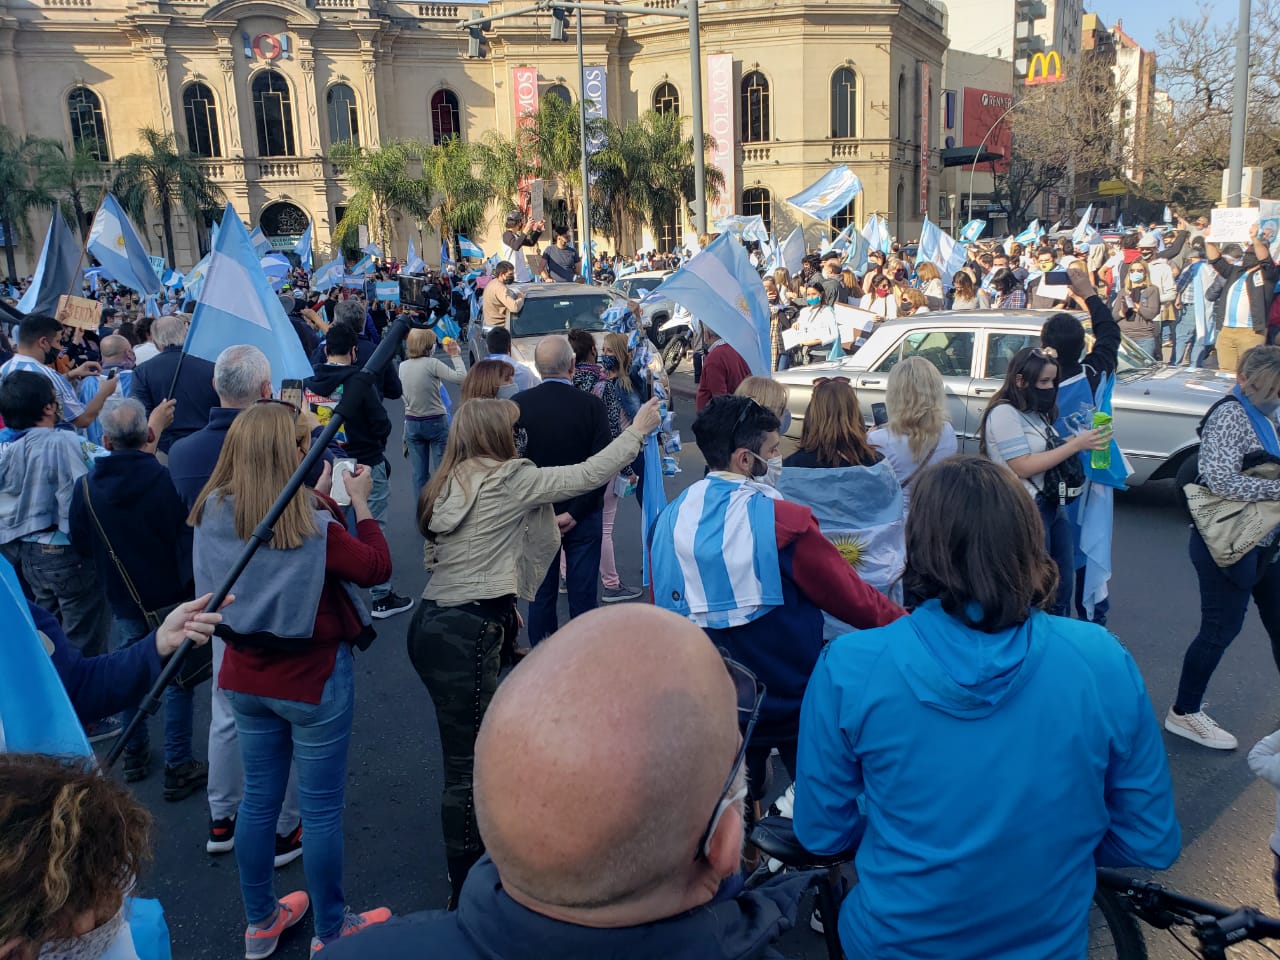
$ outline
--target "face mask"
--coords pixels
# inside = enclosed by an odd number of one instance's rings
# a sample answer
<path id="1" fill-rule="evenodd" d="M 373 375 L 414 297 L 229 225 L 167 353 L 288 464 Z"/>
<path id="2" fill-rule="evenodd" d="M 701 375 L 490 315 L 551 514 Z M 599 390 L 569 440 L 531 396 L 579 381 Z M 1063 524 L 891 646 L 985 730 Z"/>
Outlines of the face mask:
<path id="1" fill-rule="evenodd" d="M 51 367 L 57 359 L 61 351 L 59 347 L 52 347 L 44 352 L 44 364 Z"/>
<path id="2" fill-rule="evenodd" d="M 606 355 L 600 358 L 600 364 L 606 372 L 613 372 L 619 370 L 619 362 L 616 356 Z"/>
<path id="3" fill-rule="evenodd" d="M 508 400 L 512 399 L 519 391 L 518 385 L 514 383 L 503 384 L 499 386 L 497 395 L 499 399 L 504 399 Z"/>
<path id="4" fill-rule="evenodd" d="M 1144 282 L 1146 278 L 1145 273 L 1141 272 L 1135 272 L 1131 271 L 1131 279 L 1135 282 Z"/>
<path id="5" fill-rule="evenodd" d="M 889 293 L 889 287 L 878 287 L 874 289 L 877 296 L 883 297 L 887 297 Z"/>
<path id="6" fill-rule="evenodd" d="M 1152 259 L 1154 255 L 1153 251 L 1148 250 L 1141 253 L 1141 260 L 1148 261 Z"/>
<path id="7" fill-rule="evenodd" d="M 112 946 L 121 932 L 124 921 L 124 906 L 109 920 L 83 936 L 46 942 L 41 948 L 38 960 L 100 960 Z"/>
<path id="8" fill-rule="evenodd" d="M 753 478 L 769 486 L 776 486 L 783 468 L 783 462 L 781 456 L 766 459 L 752 451 L 752 456 L 765 467 L 764 473 L 753 474 Z"/>
<path id="9" fill-rule="evenodd" d="M 818 306 L 821 302 L 821 296 L 811 296 L 806 296 L 806 303 L 812 306 Z"/>
<path id="10" fill-rule="evenodd" d="M 1033 408 L 1038 412 L 1048 414 L 1053 408 L 1056 402 L 1057 388 L 1053 387 L 1047 388 L 1037 388 L 1031 390 Z"/>

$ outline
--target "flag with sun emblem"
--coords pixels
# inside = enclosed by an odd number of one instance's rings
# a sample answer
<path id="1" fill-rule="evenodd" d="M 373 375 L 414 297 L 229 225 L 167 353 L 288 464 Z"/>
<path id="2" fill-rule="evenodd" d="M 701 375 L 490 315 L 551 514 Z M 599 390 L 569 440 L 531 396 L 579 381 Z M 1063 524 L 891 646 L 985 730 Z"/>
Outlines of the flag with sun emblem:
<path id="1" fill-rule="evenodd" d="M 882 461 L 870 467 L 859 466 L 831 469 L 784 468 L 776 488 L 785 499 L 807 506 L 812 510 L 822 532 L 837 548 L 863 580 L 893 599 L 900 601 L 902 595 L 901 578 L 905 568 L 905 514 L 901 488 L 889 463 Z"/>

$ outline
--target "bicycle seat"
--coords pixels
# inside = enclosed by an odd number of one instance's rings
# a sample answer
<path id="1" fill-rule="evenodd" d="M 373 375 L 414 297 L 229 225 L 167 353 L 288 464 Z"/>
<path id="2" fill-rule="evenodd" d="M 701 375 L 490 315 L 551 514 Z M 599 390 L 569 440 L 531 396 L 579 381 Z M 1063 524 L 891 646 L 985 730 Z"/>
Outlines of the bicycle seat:
<path id="1" fill-rule="evenodd" d="M 857 848 L 856 844 L 850 849 L 834 855 L 819 855 L 806 850 L 796 838 L 792 819 L 780 816 L 764 817 L 754 825 L 748 841 L 768 856 L 779 861 L 787 867 L 804 869 L 821 868 L 853 861 Z"/>

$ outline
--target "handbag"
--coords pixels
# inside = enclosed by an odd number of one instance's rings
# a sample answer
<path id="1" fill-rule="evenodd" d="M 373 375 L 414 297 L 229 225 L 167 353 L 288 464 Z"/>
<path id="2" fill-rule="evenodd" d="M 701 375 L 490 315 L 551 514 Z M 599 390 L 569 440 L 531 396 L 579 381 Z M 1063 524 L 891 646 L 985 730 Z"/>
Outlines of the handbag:
<path id="1" fill-rule="evenodd" d="M 1042 483 L 1037 492 L 1037 501 L 1045 506 L 1054 508 L 1065 505 L 1077 499 L 1083 491 L 1086 479 L 1083 466 L 1078 455 L 1072 455 L 1044 472 Z M 1046 451 L 1062 447 L 1065 443 L 1052 426 L 1048 426 L 1046 431 L 1043 435 L 1046 441 Z"/>
<path id="2" fill-rule="evenodd" d="M 182 604 L 176 603 L 153 610 L 146 609 L 130 576 L 115 551 L 93 507 L 86 475 L 82 477 L 81 484 L 86 506 L 99 536 L 117 572 L 132 600 L 141 613 L 149 632 L 157 631 L 169 614 Z M 206 643 L 190 650 L 184 658 L 180 668 L 172 681 L 174 685 L 183 690 L 192 690 L 212 676 L 212 643 Z"/>
<path id="3" fill-rule="evenodd" d="M 1251 502 L 1227 499 L 1214 494 L 1208 487 L 1196 482 L 1184 484 L 1183 490 L 1193 522 L 1215 562 L 1222 569 L 1237 563 L 1280 524 L 1280 501 L 1259 501 Z M 1245 475 L 1273 480 L 1280 478 L 1280 464 L 1264 463 L 1243 471 Z"/>

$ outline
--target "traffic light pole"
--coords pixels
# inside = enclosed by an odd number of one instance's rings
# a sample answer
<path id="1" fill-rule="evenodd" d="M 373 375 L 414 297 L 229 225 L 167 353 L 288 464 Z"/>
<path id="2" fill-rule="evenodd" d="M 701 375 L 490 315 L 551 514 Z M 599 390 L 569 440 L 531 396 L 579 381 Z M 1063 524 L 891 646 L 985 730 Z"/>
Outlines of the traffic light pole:
<path id="1" fill-rule="evenodd" d="M 591 234 L 591 213 L 588 160 L 586 93 L 583 34 L 583 11 L 578 9 L 576 19 L 576 36 L 578 75 L 580 88 L 579 102 L 580 122 L 581 169 L 582 251 L 582 266 L 584 281 L 589 284 L 594 276 Z"/>
<path id="2" fill-rule="evenodd" d="M 1242 196 L 1243 177 L 1249 85 L 1250 29 L 1251 0 L 1239 0 L 1239 10 L 1236 37 L 1235 63 L 1230 134 L 1228 173 L 1228 206 L 1237 207 L 1244 205 L 1250 198 Z"/>

